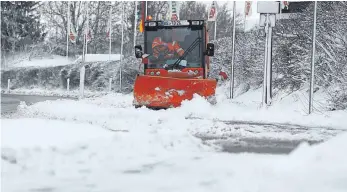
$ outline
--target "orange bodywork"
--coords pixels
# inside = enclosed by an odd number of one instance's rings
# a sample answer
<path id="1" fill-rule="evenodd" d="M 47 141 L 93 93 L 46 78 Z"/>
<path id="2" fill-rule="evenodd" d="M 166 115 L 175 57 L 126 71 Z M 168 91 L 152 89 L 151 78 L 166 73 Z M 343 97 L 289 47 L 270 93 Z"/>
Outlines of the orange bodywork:
<path id="1" fill-rule="evenodd" d="M 154 71 L 158 72 L 162 72 L 163 74 L 157 75 L 138 75 L 136 78 L 134 86 L 134 105 L 139 106 L 144 106 L 156 108 L 161 108 L 180 107 L 182 100 L 192 100 L 194 93 L 207 98 L 214 95 L 217 83 L 215 79 L 207 79 L 192 77 L 194 78 L 188 77 L 188 71 L 194 69 L 186 69 L 181 72 L 167 72 L 166 70 L 155 69 Z M 165 70 L 167 74 L 164 75 Z M 202 70 L 200 67 L 200 71 Z"/>

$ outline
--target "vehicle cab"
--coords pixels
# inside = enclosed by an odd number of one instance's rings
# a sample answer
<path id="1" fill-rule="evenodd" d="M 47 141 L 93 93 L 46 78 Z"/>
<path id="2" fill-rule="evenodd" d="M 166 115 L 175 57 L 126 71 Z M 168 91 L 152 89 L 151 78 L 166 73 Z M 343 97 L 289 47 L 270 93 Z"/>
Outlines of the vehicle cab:
<path id="1" fill-rule="evenodd" d="M 212 43 L 208 43 L 208 36 L 206 28 L 206 24 L 204 20 L 180 20 L 176 21 L 146 21 L 144 29 L 144 48 L 140 45 L 135 45 L 135 56 L 138 58 L 142 58 L 142 62 L 144 65 L 144 74 L 151 76 L 159 76 L 179 78 L 200 78 L 204 79 L 208 77 L 209 63 L 209 56 L 214 56 L 214 46 Z"/>

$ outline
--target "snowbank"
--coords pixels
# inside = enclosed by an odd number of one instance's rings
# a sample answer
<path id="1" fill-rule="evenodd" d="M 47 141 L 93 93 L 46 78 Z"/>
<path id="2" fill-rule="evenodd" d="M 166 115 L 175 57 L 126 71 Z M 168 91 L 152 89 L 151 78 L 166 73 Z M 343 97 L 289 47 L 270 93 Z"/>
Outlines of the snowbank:
<path id="1" fill-rule="evenodd" d="M 116 61 L 120 60 L 121 57 L 120 54 L 110 54 L 112 55 L 106 54 L 86 54 L 85 57 L 85 61 L 88 62 L 92 62 L 109 61 Z M 79 56 L 78 59 L 75 60 L 74 63 L 81 61 L 82 61 L 82 56 Z"/>
<path id="2" fill-rule="evenodd" d="M 73 64 L 77 64 L 78 62 L 82 61 L 82 56 L 79 56 L 76 60 L 72 60 L 71 58 L 67 59 L 65 56 L 53 55 L 49 57 L 39 58 L 34 58 L 30 60 L 26 59 L 22 59 L 17 61 L 12 61 L 12 62 L 7 69 L 13 69 L 17 68 L 30 67 L 43 68 L 61 66 Z M 120 59 L 120 54 L 110 54 L 112 55 L 106 54 L 86 54 L 85 61 L 88 62 L 96 62 L 119 61 Z"/>
<path id="3" fill-rule="evenodd" d="M 319 128 L 330 127 L 337 129 L 347 129 L 347 110 L 328 111 L 323 107 L 325 102 L 323 93 L 315 95 L 314 108 L 313 114 L 307 116 L 307 110 L 308 106 L 303 93 L 299 91 L 283 96 L 284 94 L 274 98 L 272 106 L 268 107 L 261 107 L 262 90 L 260 89 L 250 90 L 243 94 L 238 96 L 232 100 L 228 99 L 228 95 L 224 92 L 229 89 L 225 87 L 219 87 L 217 91 L 217 105 L 213 106 L 209 105 L 206 100 L 198 96 L 190 102 L 184 102 L 180 110 L 192 117 L 203 119 L 214 119 L 226 121 L 249 121 L 263 123 L 271 123 L 294 124 Z"/>
<path id="4" fill-rule="evenodd" d="M 287 192 L 312 191 L 319 192 L 341 192 L 347 190 L 347 163 L 347 156 L 340 147 L 347 144 L 347 134 L 342 134 L 322 144 L 310 147 L 304 144 L 288 156 L 280 155 L 235 154 L 217 153 L 212 148 L 202 145 L 200 141 L 187 133 L 186 128 L 191 125 L 172 117 L 172 123 L 167 119 L 151 124 L 147 123 L 155 119 L 156 112 L 148 112 L 147 118 L 141 118 L 142 126 L 135 121 L 137 114 L 112 117 L 120 121 L 127 117 L 129 121 L 127 125 L 133 128 L 128 132 L 107 132 L 99 126 L 51 120 L 33 119 L 2 119 L 2 126 L 2 160 L 2 190 L 7 191 L 38 191 L 42 190 L 65 191 L 162 191 L 245 191 L 254 192 L 259 191 L 276 192 L 280 191 Z M 99 111 L 89 111 L 98 115 Z M 75 105 L 68 108 L 73 109 Z"/>
<path id="5" fill-rule="evenodd" d="M 70 100 L 48 101 L 38 103 L 29 106 L 21 105 L 15 117 L 24 117 L 56 119 L 68 121 L 73 121 L 98 125 L 105 128 L 115 130 L 137 130 L 138 127 L 148 126 L 159 123 L 163 126 L 171 126 L 180 121 L 180 128 L 184 125 L 191 134 L 197 134 L 207 136 L 236 138 L 241 137 L 246 138 L 250 138 L 286 140 L 305 140 L 322 141 L 330 138 L 342 132 L 347 129 L 347 123 L 345 119 L 345 111 L 328 112 L 323 115 L 319 114 L 304 115 L 298 112 L 283 108 L 283 110 L 275 108 L 264 109 L 258 108 L 257 104 L 254 105 L 245 103 L 232 102 L 228 100 L 219 103 L 215 106 L 210 105 L 206 100 L 198 96 L 191 101 L 184 101 L 181 107 L 172 109 L 155 111 L 144 108 L 136 109 L 132 106 L 133 94 L 114 94 L 110 93 L 103 96 L 84 99 L 76 101 Z M 221 102 L 221 97 L 217 99 Z M 68 110 L 65 106 L 69 106 Z"/>
<path id="6" fill-rule="evenodd" d="M 19 89 L 11 90 L 8 92 L 4 90 L 3 92 L 7 94 L 11 94 L 28 95 L 47 96 L 57 96 L 62 97 L 79 98 L 80 94 L 79 89 L 71 90 L 68 91 L 63 89 L 56 89 L 54 90 L 37 88 L 27 89 L 17 88 Z M 88 98 L 89 97 L 95 97 L 109 94 L 111 92 L 101 91 L 95 92 L 97 91 L 84 90 L 84 97 Z"/>
<path id="7" fill-rule="evenodd" d="M 100 139 L 104 137 L 108 137 L 111 135 L 110 132 L 89 124 L 75 123 L 70 123 L 62 121 L 51 120 L 45 119 L 38 119 L 25 118 L 21 119 L 2 119 L 1 125 L 2 127 L 1 132 L 2 136 L 2 147 L 5 148 L 39 148 L 43 149 L 53 147 L 63 147 L 72 146 L 78 144 L 84 144 L 94 139 Z M 81 134 L 84 137 L 80 137 Z"/>
<path id="8" fill-rule="evenodd" d="M 40 59 L 36 58 L 30 60 L 26 59 L 21 60 L 16 62 L 12 62 L 14 63 L 10 65 L 8 69 L 22 68 L 25 67 L 51 67 L 68 65 L 73 63 L 73 61 L 69 59 L 69 60 L 65 58 L 67 57 L 57 55 L 53 55 L 49 58 L 44 58 Z"/>

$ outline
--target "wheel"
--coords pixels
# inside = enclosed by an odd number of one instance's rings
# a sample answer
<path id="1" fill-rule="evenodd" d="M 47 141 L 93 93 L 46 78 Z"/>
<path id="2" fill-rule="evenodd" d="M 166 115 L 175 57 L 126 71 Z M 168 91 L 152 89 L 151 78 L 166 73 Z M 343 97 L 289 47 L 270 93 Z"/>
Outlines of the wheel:
<path id="1" fill-rule="evenodd" d="M 139 108 L 143 107 L 139 105 L 134 105 L 135 109 Z"/>
<path id="2" fill-rule="evenodd" d="M 216 105 L 217 103 L 217 101 L 216 96 L 209 96 L 208 98 L 207 96 L 207 101 L 212 105 Z"/>

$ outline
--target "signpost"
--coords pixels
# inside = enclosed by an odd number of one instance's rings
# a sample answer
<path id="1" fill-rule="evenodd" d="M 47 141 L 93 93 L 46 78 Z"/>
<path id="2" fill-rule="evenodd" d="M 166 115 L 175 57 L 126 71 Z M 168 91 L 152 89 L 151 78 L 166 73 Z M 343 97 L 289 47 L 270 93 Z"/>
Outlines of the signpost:
<path id="1" fill-rule="evenodd" d="M 259 1 L 257 5 L 257 12 L 260 13 L 260 21 L 259 25 L 264 28 L 266 35 L 265 45 L 264 64 L 264 72 L 263 93 L 263 105 L 269 105 L 271 104 L 272 96 L 272 91 L 271 93 L 272 86 L 271 78 L 272 70 L 272 28 L 275 27 L 276 16 L 279 12 L 279 2 L 265 1 Z"/>
<path id="2" fill-rule="evenodd" d="M 231 74 L 230 91 L 230 98 L 233 99 L 234 97 L 234 70 L 235 54 L 235 44 L 236 28 L 236 10 L 236 1 L 234 1 L 233 6 L 233 24 L 232 47 L 232 57 L 231 70 Z"/>
<path id="3" fill-rule="evenodd" d="M 312 112 L 313 98 L 314 80 L 314 76 L 315 60 L 315 48 L 316 30 L 316 26 L 317 8 L 317 1 L 315 1 L 314 10 L 314 18 L 312 40 L 312 49 L 311 66 L 311 73 L 310 86 L 309 103 L 309 114 L 313 113 Z"/>

